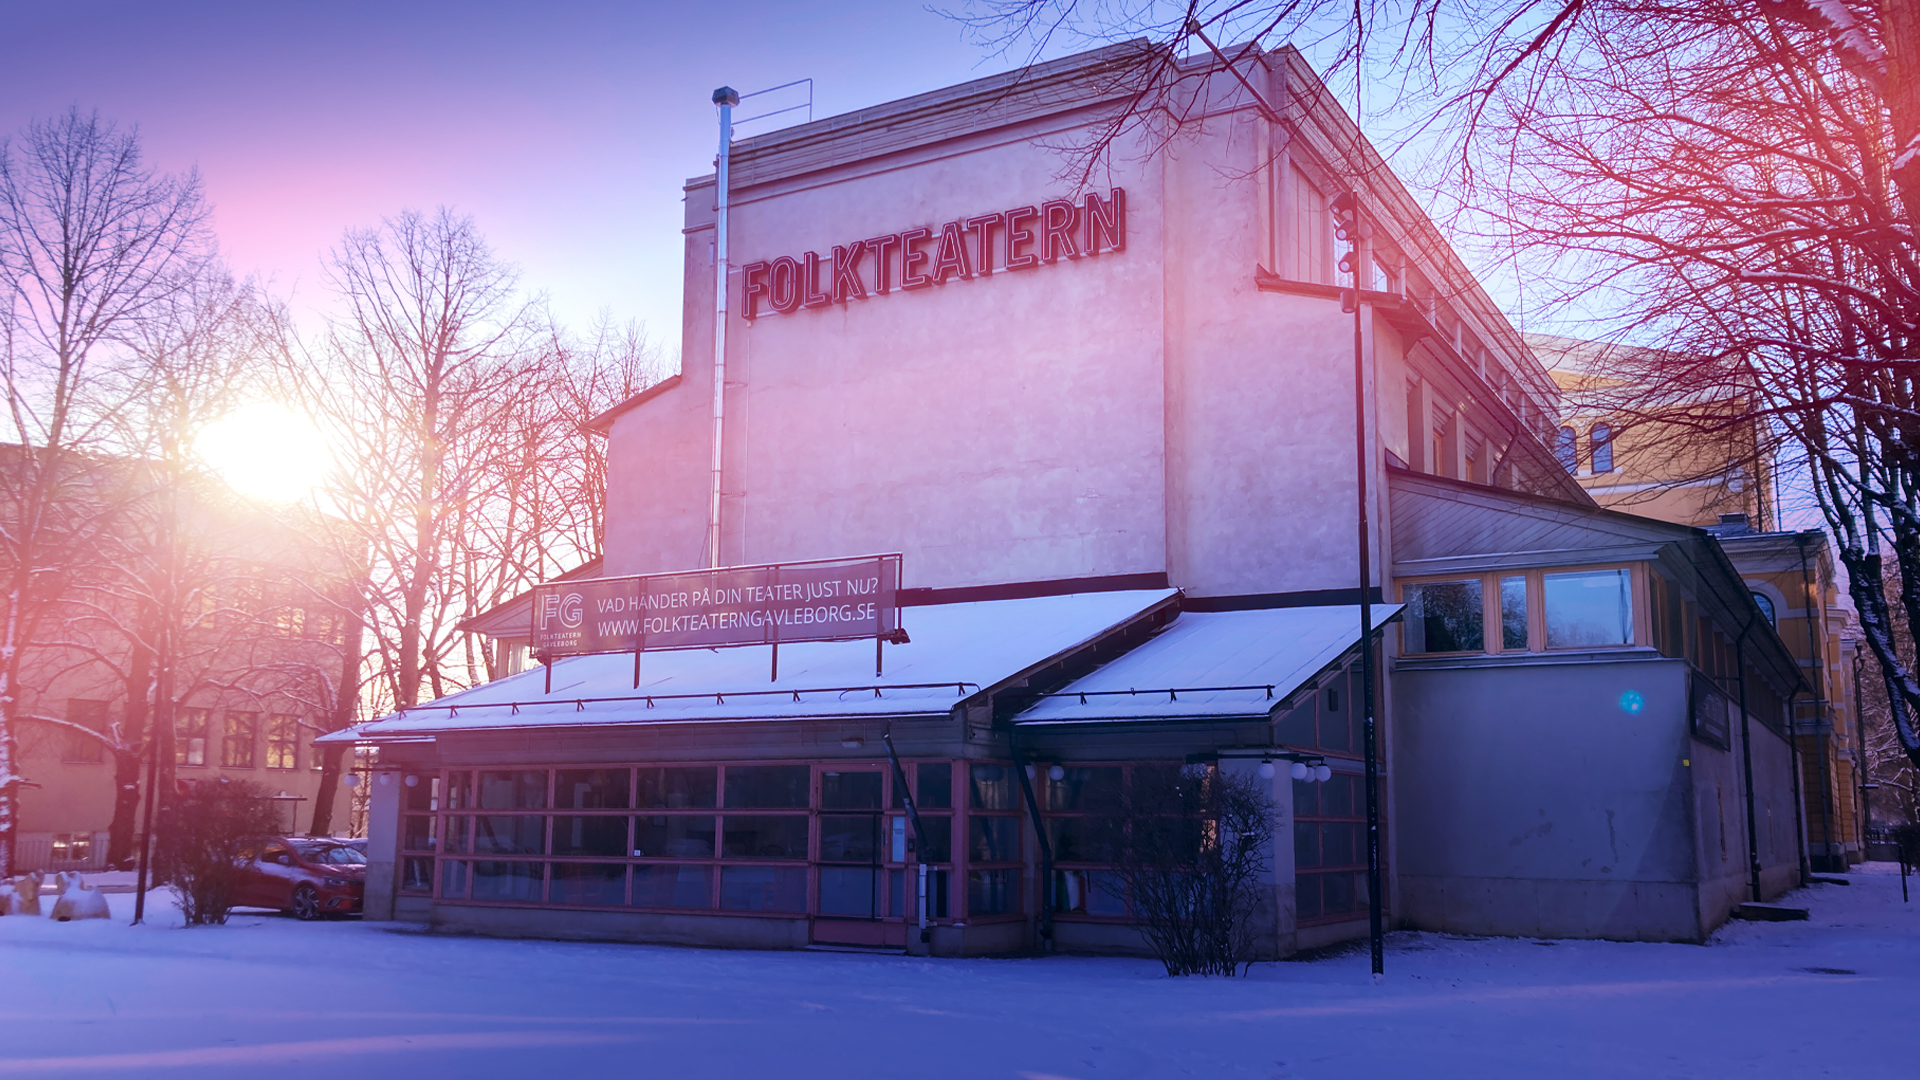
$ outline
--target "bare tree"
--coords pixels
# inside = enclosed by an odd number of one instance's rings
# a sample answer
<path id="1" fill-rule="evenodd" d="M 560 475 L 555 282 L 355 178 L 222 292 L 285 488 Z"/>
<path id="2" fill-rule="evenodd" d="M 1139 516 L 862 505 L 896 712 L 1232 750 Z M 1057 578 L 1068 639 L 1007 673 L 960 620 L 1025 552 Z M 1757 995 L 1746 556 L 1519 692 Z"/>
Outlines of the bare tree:
<path id="1" fill-rule="evenodd" d="M 131 383 L 122 376 L 131 362 L 125 344 L 158 303 L 173 295 L 210 251 L 198 177 L 160 175 L 143 163 L 137 132 L 122 132 L 95 114 L 73 112 L 29 125 L 18 139 L 0 146 L 0 285 L 8 309 L 0 326 L 0 379 L 4 380 L 13 465 L 0 472 L 0 570 L 7 578 L 0 636 L 0 877 L 11 869 L 19 787 L 14 725 L 24 650 L 42 629 L 43 619 L 67 585 L 59 566 L 66 556 L 88 549 L 101 533 L 90 475 L 100 452 L 112 450 L 112 425 Z"/>
<path id="2" fill-rule="evenodd" d="M 465 613 L 453 581 L 462 518 L 489 496 L 496 463 L 513 443 L 514 418 L 537 370 L 529 340 L 536 325 L 534 307 L 515 293 L 516 274 L 487 247 L 470 220 L 443 208 L 431 215 L 407 210 L 376 229 L 349 230 L 328 260 L 328 279 L 340 304 L 319 348 L 310 352 L 289 344 L 283 374 L 290 387 L 325 429 L 342 462 L 324 497 L 353 533 L 369 571 L 364 590 L 380 682 L 387 701 L 402 707 L 461 685 L 449 668 L 459 636 L 453 625 Z"/>

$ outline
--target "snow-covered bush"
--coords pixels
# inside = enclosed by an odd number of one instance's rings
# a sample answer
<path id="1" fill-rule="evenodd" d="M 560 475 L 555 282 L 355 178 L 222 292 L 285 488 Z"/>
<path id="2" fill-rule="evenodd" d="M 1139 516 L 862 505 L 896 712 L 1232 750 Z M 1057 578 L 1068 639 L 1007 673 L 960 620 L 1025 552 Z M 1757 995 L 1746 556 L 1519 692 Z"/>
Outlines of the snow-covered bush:
<path id="1" fill-rule="evenodd" d="M 1170 975 L 1234 975 L 1253 958 L 1253 917 L 1259 905 L 1259 882 L 1269 871 L 1274 803 L 1262 785 L 1251 777 L 1200 766 L 1159 771 L 1136 767 L 1132 784 L 1113 823 L 1108 843 L 1117 854 L 1116 868 L 1128 889 L 1140 928 Z"/>
<path id="2" fill-rule="evenodd" d="M 266 789 L 252 782 L 223 780 L 193 784 L 171 799 L 157 830 L 158 861 L 172 884 L 187 926 L 225 923 L 233 903 L 236 887 L 248 864 L 243 853 L 248 839 L 277 832 L 276 816 Z"/>

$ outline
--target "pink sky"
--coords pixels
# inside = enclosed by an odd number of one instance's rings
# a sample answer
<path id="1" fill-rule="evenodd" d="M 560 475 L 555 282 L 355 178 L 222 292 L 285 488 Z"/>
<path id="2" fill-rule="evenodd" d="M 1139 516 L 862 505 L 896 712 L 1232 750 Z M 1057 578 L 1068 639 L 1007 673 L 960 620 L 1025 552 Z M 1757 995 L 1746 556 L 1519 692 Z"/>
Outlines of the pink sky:
<path id="1" fill-rule="evenodd" d="M 474 216 L 499 253 L 522 268 L 525 287 L 546 292 L 563 321 L 583 325 L 599 311 L 645 321 L 654 337 L 678 348 L 681 181 L 710 169 L 716 135 L 710 90 L 725 83 L 745 92 L 812 75 L 816 82 L 816 116 L 826 116 L 1002 70 L 1011 64 L 964 40 L 960 26 L 909 2 L 658 4 L 589 0 L 547 3 L 186 0 L 170 4 L 64 1 L 54 5 L 7 4 L 0 16 L 0 132 L 75 105 L 140 128 L 151 162 L 166 170 L 198 167 L 217 213 L 216 227 L 237 271 L 262 273 L 302 310 L 322 301 L 318 259 L 347 226 L 368 225 L 405 207 L 449 205 Z"/>

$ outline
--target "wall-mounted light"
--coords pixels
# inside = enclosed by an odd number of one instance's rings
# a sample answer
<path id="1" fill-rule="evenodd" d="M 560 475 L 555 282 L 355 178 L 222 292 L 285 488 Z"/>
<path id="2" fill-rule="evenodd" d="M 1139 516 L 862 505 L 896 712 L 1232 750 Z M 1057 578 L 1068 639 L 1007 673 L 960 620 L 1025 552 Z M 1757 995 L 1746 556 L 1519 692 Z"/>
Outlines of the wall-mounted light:
<path id="1" fill-rule="evenodd" d="M 1064 767 L 1059 764 L 1053 764 L 1048 769 L 1047 773 L 1050 780 L 1058 782 L 1064 779 L 1065 773 Z"/>
<path id="2" fill-rule="evenodd" d="M 349 773 L 342 777 L 342 783 L 349 788 L 353 788 L 358 786 L 360 779 L 357 774 Z"/>
<path id="3" fill-rule="evenodd" d="M 1274 763 L 1270 760 L 1263 760 L 1258 768 L 1258 775 L 1263 779 L 1271 779 L 1275 776 L 1277 771 Z"/>
<path id="4" fill-rule="evenodd" d="M 849 737 L 841 740 L 841 747 L 849 749 L 857 749 L 864 746 L 864 740 L 859 737 Z"/>
<path id="5" fill-rule="evenodd" d="M 417 786 L 420 778 L 416 775 L 406 775 L 404 779 L 405 786 L 412 788 Z"/>

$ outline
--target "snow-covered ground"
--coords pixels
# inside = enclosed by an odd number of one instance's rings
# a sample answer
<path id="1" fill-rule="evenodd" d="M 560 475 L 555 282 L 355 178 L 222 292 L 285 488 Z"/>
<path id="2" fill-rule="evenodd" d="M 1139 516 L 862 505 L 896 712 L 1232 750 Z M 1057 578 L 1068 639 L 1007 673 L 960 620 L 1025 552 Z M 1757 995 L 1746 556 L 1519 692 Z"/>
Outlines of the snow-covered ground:
<path id="1" fill-rule="evenodd" d="M 1364 954 L 1257 966 L 1245 980 L 1169 979 L 1150 961 L 1091 958 L 931 961 L 841 953 L 762 953 L 453 938 L 396 931 L 392 924 L 308 923 L 241 913 L 226 927 L 183 931 L 163 892 L 150 900 L 151 926 L 127 927 L 133 895 L 112 895 L 117 922 L 0 918 L 0 1075 L 540 1077 L 1022 1078 L 1315 1077 L 1915 1077 L 1920 1016 L 1920 896 L 1904 905 L 1891 866 L 1872 864 L 1851 876 L 1852 886 L 1818 885 L 1787 899 L 1813 908 L 1810 923 L 1731 924 L 1706 947 L 1392 935 L 1384 984 L 1370 982 Z"/>

